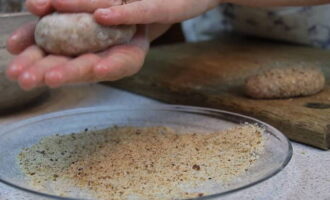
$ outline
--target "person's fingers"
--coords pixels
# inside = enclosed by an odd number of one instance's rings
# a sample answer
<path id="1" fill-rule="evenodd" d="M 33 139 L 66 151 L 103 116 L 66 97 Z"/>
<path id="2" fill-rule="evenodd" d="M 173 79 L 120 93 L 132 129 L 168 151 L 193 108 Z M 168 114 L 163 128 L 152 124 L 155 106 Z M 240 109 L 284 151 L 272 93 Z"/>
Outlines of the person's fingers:
<path id="1" fill-rule="evenodd" d="M 37 22 L 35 21 L 33 21 L 19 28 L 7 39 L 7 43 L 6 46 L 8 51 L 12 54 L 18 54 L 20 53 L 28 47 L 34 44 L 34 33 Z"/>
<path id="2" fill-rule="evenodd" d="M 35 46 L 31 46 L 25 50 L 12 61 L 9 65 L 6 72 L 8 78 L 12 80 L 17 80 L 21 73 L 28 67 L 38 61 L 42 59 L 44 55 L 44 53 L 39 47 Z"/>
<path id="3" fill-rule="evenodd" d="M 52 4 L 55 9 L 62 12 L 94 12 L 96 9 L 101 8 L 105 8 L 122 4 L 122 0 L 52 0 Z"/>
<path id="4" fill-rule="evenodd" d="M 98 62 L 101 59 L 99 55 L 93 54 L 86 54 L 81 56 L 63 64 L 64 65 L 59 65 L 55 67 L 48 71 L 45 75 L 45 84 L 49 86 L 50 87 L 55 88 L 60 86 L 64 84 L 67 84 L 81 82 L 87 82 L 93 81 L 93 68 Z"/>
<path id="5" fill-rule="evenodd" d="M 119 6 L 115 6 L 107 8 L 99 9 L 94 12 L 94 16 L 97 22 L 104 25 L 134 24 L 145 24 L 158 23 L 169 24 L 183 21 L 183 20 L 191 18 L 200 14 L 220 4 L 214 0 L 203 0 L 203 4 L 200 0 L 177 0 L 174 2 L 169 3 L 168 1 L 158 0 L 143 0 Z"/>
<path id="6" fill-rule="evenodd" d="M 94 68 L 94 73 L 96 81 L 114 81 L 128 76 L 134 74 L 138 72 L 143 63 L 144 57 L 145 54 L 133 46 L 124 46 L 116 47 L 110 52 L 108 56 L 101 60 Z"/>
<path id="7" fill-rule="evenodd" d="M 160 15 L 156 15 L 156 11 L 159 14 L 161 8 L 158 7 L 158 1 L 154 1 L 154 3 L 146 1 L 139 1 L 128 4 L 106 8 L 101 9 L 97 9 L 94 14 L 96 21 L 101 24 L 106 25 L 132 24 L 145 24 L 152 23 L 158 20 L 159 16 Z M 150 17 L 155 15 L 155 18 Z"/>
<path id="8" fill-rule="evenodd" d="M 32 89 L 39 86 L 43 85 L 44 75 L 49 69 L 57 65 L 63 64 L 63 63 L 68 61 L 70 59 L 69 58 L 62 56 L 56 56 L 50 55 L 35 63 L 31 65 L 26 69 L 21 74 L 18 79 L 19 84 L 23 89 L 28 90 Z"/>
<path id="9" fill-rule="evenodd" d="M 145 28 L 140 29 L 133 39 L 129 44 L 117 46 L 110 49 L 107 56 L 98 63 L 94 68 L 94 76 L 96 80 L 101 81 L 114 81 L 134 74 L 138 72 L 142 66 L 144 62 L 145 57 L 149 48 L 149 42 L 147 38 L 147 34 Z"/>
<path id="10" fill-rule="evenodd" d="M 43 16 L 51 12 L 52 12 L 53 8 L 52 7 L 51 0 L 26 0 L 26 6 L 29 11 L 34 14 L 38 16 Z"/>

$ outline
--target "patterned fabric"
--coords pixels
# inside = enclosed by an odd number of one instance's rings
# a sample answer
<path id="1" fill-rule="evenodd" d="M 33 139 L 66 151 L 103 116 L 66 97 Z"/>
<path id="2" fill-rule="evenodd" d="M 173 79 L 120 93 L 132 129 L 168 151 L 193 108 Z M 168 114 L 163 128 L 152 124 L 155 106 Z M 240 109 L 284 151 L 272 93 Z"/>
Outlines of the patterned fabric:
<path id="1" fill-rule="evenodd" d="M 221 6 L 193 19 L 187 21 L 183 23 L 183 29 L 188 41 L 195 41 L 208 40 L 217 37 L 220 31 L 229 31 L 231 30 L 251 35 L 267 38 L 292 42 L 297 43 L 310 45 L 330 49 L 330 5 L 315 6 L 309 7 L 292 7 L 270 8 L 252 8 L 227 4 Z"/>

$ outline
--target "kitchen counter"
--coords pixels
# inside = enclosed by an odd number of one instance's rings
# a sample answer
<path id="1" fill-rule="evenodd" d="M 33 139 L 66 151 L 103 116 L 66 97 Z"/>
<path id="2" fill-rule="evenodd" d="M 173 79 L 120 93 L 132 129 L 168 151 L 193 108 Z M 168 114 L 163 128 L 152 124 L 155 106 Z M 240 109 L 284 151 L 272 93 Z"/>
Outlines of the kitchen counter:
<path id="1" fill-rule="evenodd" d="M 288 166 L 281 172 L 272 178 L 253 187 L 225 197 L 221 198 L 227 200 L 279 200 L 277 199 L 286 200 L 330 200 L 330 152 L 320 150 L 296 143 L 293 143 L 294 154 L 292 159 Z M 77 85 L 55 90 L 49 93 L 49 95 L 35 105 L 28 108 L 21 112 L 0 116 L 0 128 L 8 124 L 12 123 L 42 114 L 68 109 L 95 106 L 110 106 L 112 107 L 135 104 L 146 108 L 151 104 L 161 104 L 160 102 L 130 93 L 101 85 L 89 84 L 85 85 Z M 35 200 L 35 198 L 25 198 L 23 193 L 15 190 L 5 185 L 0 184 L 0 200 Z"/>

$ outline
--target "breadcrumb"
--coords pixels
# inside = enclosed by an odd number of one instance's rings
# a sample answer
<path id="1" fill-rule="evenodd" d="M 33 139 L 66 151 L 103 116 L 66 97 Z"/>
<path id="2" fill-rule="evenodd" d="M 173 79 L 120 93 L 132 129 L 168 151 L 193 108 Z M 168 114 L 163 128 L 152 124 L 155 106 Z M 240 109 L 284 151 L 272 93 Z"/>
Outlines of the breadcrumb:
<path id="1" fill-rule="evenodd" d="M 133 196 L 144 199 L 170 199 L 193 198 L 208 195 L 205 191 L 189 192 L 185 188 L 195 188 L 208 181 L 224 183 L 242 174 L 251 167 L 258 158 L 258 154 L 263 151 L 263 144 L 262 129 L 253 125 L 241 125 L 228 130 L 204 134 L 196 133 L 180 133 L 171 128 L 165 127 L 116 127 L 95 131 L 86 130 L 82 133 L 66 135 L 57 135 L 45 138 L 31 147 L 23 150 L 18 156 L 18 161 L 22 170 L 30 180 L 32 185 L 44 190 L 49 189 L 49 185 L 57 185 L 51 188 L 56 194 L 65 196 L 73 193 L 72 188 L 79 188 L 88 192 L 92 198 L 107 200 L 128 199 Z"/>

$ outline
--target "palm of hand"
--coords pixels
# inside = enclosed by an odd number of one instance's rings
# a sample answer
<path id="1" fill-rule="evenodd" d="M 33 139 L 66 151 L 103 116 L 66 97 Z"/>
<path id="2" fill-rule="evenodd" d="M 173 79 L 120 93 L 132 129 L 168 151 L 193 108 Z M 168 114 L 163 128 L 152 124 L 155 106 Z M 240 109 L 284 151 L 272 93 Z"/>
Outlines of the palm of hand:
<path id="1" fill-rule="evenodd" d="M 104 25 L 133 24 L 148 24 L 148 26 L 140 26 L 139 30 L 130 43 L 113 47 L 103 52 L 95 54 L 85 54 L 75 58 L 53 55 L 47 55 L 39 47 L 34 44 L 34 37 L 35 23 L 27 24 L 16 31 L 8 40 L 7 47 L 10 52 L 14 54 L 19 54 L 8 67 L 7 74 L 10 79 L 18 82 L 22 88 L 27 90 L 46 85 L 50 87 L 58 87 L 66 84 L 82 82 L 113 81 L 132 75 L 139 71 L 143 63 L 149 47 L 149 38 L 152 40 L 164 32 L 169 27 L 167 24 L 178 22 L 199 14 L 217 5 L 218 0 L 207 0 L 203 1 L 197 0 L 188 1 L 184 0 L 178 0 L 171 4 L 161 0 L 141 0 L 143 1 L 130 0 L 128 5 L 126 0 L 76 0 L 72 1 L 62 0 L 27 0 L 26 3 L 28 9 L 36 15 L 42 16 L 55 11 L 53 10 L 68 12 L 94 12 L 94 16 L 97 22 Z M 149 36 L 146 31 L 146 27 L 157 27 L 154 31 L 150 30 Z M 187 6 L 189 6 L 188 12 L 184 12 Z M 166 27 L 160 28 L 159 23 Z"/>
<path id="2" fill-rule="evenodd" d="M 41 48 L 32 43 L 35 23 L 27 25 L 16 31 L 8 41 L 9 50 L 13 53 L 21 53 L 12 61 L 7 70 L 7 76 L 12 80 L 18 81 L 21 87 L 27 90 L 46 85 L 50 87 L 57 87 L 66 84 L 82 82 L 111 81 L 117 80 L 135 73 L 139 70 L 143 63 L 145 55 L 148 50 L 149 44 L 145 34 L 145 28 L 141 27 L 130 43 L 113 47 L 103 52 L 95 54 L 85 54 L 75 58 L 55 55 L 46 55 Z M 28 41 L 32 42 L 23 46 L 18 46 L 15 44 L 23 44 L 19 41 Z"/>

